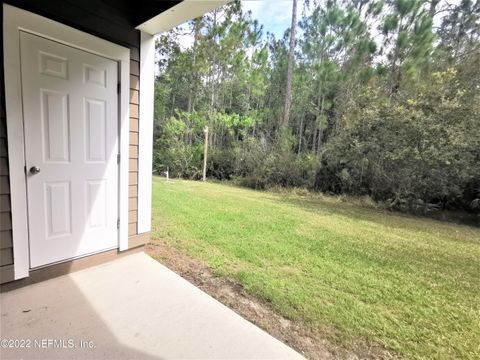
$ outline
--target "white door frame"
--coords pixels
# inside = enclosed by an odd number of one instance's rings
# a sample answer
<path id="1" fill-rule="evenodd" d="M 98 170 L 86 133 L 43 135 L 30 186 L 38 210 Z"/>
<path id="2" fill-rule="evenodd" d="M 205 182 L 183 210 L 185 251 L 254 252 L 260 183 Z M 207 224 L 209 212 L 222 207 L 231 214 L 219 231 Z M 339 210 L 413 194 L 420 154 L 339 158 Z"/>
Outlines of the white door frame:
<path id="1" fill-rule="evenodd" d="M 19 279 L 29 276 L 29 253 L 28 220 L 26 176 L 24 171 L 25 161 L 25 146 L 23 120 L 21 80 L 20 45 L 20 31 L 31 33 L 82 50 L 117 61 L 119 65 L 119 75 L 121 91 L 119 97 L 119 149 L 120 153 L 119 176 L 119 210 L 120 228 L 118 232 L 118 242 L 120 251 L 128 249 L 128 184 L 129 120 L 129 96 L 130 50 L 126 48 L 30 12 L 8 5 L 3 3 L 3 20 L 4 72 L 9 166 L 14 266 L 14 278 Z"/>

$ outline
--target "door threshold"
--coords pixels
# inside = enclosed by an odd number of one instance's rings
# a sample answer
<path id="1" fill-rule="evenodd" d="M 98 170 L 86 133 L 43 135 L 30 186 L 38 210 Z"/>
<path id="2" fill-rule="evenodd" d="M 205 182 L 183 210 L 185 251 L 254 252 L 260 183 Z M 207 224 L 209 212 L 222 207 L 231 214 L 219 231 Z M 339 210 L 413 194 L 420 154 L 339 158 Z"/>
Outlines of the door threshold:
<path id="1" fill-rule="evenodd" d="M 94 252 L 89 253 L 61 260 L 43 265 L 35 267 L 31 267 L 29 271 L 33 271 L 41 269 L 60 264 L 68 262 L 73 261 L 87 257 L 92 256 L 106 252 L 118 249 L 118 245 L 116 246 Z"/>
<path id="2" fill-rule="evenodd" d="M 47 265 L 40 268 L 33 269 L 29 272 L 29 276 L 20 280 L 16 280 L 6 283 L 0 285 L 0 293 L 9 291 L 29 285 L 54 278 L 95 266 L 112 261 L 125 256 L 144 251 L 144 246 L 140 246 L 135 248 L 120 252 L 117 247 L 110 250 L 103 251 L 92 254 L 79 257 L 62 262 L 58 262 L 54 264 Z"/>

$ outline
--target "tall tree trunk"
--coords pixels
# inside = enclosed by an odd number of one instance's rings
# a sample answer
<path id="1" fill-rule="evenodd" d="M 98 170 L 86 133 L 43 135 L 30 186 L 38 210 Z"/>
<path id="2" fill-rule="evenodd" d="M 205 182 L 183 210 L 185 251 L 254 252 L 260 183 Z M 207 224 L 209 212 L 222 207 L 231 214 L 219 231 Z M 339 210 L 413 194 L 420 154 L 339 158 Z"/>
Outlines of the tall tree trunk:
<path id="1" fill-rule="evenodd" d="M 298 148 L 298 156 L 301 152 L 302 145 L 303 131 L 303 126 L 305 115 L 304 113 L 301 118 L 301 119 L 298 136 L 298 143 L 299 141 Z"/>
<path id="2" fill-rule="evenodd" d="M 292 84 L 293 66 L 294 61 L 295 41 L 296 24 L 297 10 L 297 0 L 293 0 L 292 10 L 291 25 L 290 39 L 289 46 L 288 61 L 287 72 L 287 79 L 285 101 L 284 107 L 283 118 L 281 124 L 281 128 L 285 128 L 288 126 L 292 96 L 291 92 Z"/>
<path id="3" fill-rule="evenodd" d="M 317 145 L 316 153 L 317 155 L 321 152 L 320 151 L 322 145 L 323 135 L 323 124 L 320 124 L 319 122 L 318 126 L 319 134 L 318 132 Z M 320 117 L 323 117 L 324 113 L 324 105 L 325 95 L 323 94 L 321 95 L 320 112 Z"/>
<path id="4" fill-rule="evenodd" d="M 321 146 L 322 146 L 323 130 L 322 128 L 319 128 L 318 131 L 317 145 L 316 154 L 317 156 L 320 152 Z"/>
<path id="5" fill-rule="evenodd" d="M 194 23 L 194 41 L 192 49 L 193 50 L 192 69 L 192 81 L 189 85 L 189 90 L 187 108 L 187 112 L 191 113 L 190 112 L 194 110 L 194 95 L 198 77 L 196 66 L 197 50 L 198 37 L 200 33 L 200 20 L 195 18 Z"/>
<path id="6" fill-rule="evenodd" d="M 176 88 L 173 92 L 172 90 L 172 101 L 170 114 L 171 118 L 174 114 L 175 105 L 176 97 Z"/>
<path id="7" fill-rule="evenodd" d="M 316 138 L 317 132 L 317 128 L 315 123 L 313 123 L 312 146 L 312 153 L 316 154 L 316 145 L 317 141 Z"/>
<path id="8" fill-rule="evenodd" d="M 218 30 L 216 30 L 217 22 L 217 10 L 213 10 L 213 28 L 215 32 L 214 31 L 213 41 L 215 45 L 215 47 L 213 50 L 212 68 L 211 73 L 211 96 L 210 105 L 212 110 L 214 108 L 215 100 L 215 72 L 218 71 L 217 65 L 216 62 L 217 61 L 216 56 L 216 50 L 217 52 L 216 43 L 217 35 L 214 33 Z"/>

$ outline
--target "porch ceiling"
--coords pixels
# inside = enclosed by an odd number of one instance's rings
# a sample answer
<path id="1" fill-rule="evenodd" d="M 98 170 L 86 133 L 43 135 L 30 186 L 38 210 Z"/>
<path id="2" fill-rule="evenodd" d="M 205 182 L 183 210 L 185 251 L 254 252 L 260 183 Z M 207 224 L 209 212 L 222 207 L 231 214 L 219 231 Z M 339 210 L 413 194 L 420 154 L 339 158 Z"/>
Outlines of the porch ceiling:
<path id="1" fill-rule="evenodd" d="M 184 0 L 167 9 L 157 12 L 153 17 L 151 11 L 145 18 L 144 22 L 136 27 L 138 29 L 152 35 L 166 31 L 189 20 L 196 18 L 233 0 Z M 160 3 L 163 1 L 155 1 L 154 2 Z"/>
<path id="2" fill-rule="evenodd" d="M 125 359 L 129 358 L 156 359 L 180 359 L 184 358 L 223 359 L 304 359 L 299 354 L 244 319 L 188 282 L 143 253 L 137 253 L 94 267 L 64 276 L 0 294 L 1 316 L 1 333 L 3 339 L 24 339 L 30 342 L 30 348 L 0 348 L 0 358 L 99 359 Z M 46 342 L 56 340 L 56 345 Z"/>
<path id="3" fill-rule="evenodd" d="M 187 21 L 202 15 L 232 0 L 100 0 L 2 0 L 2 2 L 24 9 L 94 34 L 97 32 L 101 34 L 113 32 L 119 35 L 123 42 L 132 44 L 131 35 L 128 31 L 140 30 L 153 35 L 170 29 Z"/>

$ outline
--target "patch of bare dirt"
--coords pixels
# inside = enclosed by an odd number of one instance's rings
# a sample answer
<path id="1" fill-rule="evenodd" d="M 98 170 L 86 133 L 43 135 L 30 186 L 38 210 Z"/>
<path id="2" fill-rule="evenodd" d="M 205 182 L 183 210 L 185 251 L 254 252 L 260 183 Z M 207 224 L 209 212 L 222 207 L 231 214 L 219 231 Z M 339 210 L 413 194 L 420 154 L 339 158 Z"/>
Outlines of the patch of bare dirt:
<path id="1" fill-rule="evenodd" d="M 171 247 L 166 246 L 158 241 L 153 244 L 147 245 L 146 252 L 150 255 L 175 272 L 249 321 L 255 324 L 279 340 L 288 345 L 307 358 L 312 360 L 321 359 L 401 359 L 398 355 L 392 353 L 380 345 L 357 342 L 348 348 L 342 347 L 328 340 L 325 334 L 321 331 L 314 329 L 303 323 L 287 319 L 275 312 L 268 303 L 251 295 L 239 284 L 228 278 L 215 276 L 208 266 Z"/>

